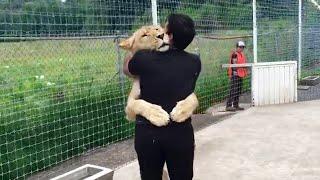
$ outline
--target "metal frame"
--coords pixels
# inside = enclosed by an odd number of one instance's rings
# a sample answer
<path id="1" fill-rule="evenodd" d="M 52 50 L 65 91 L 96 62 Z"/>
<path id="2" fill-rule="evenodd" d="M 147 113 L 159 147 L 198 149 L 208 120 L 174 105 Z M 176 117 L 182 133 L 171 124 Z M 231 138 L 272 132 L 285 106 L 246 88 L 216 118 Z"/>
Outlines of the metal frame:
<path id="1" fill-rule="evenodd" d="M 98 180 L 96 179 L 103 180 L 112 180 L 113 178 L 113 170 L 99 166 L 88 164 L 87 164 L 80 167 L 61 175 L 51 179 L 49 180 L 81 180 L 79 179 L 87 180 Z M 85 178 L 84 178 L 87 174 L 88 176 L 88 170 L 89 168 L 93 168 L 96 169 L 101 170 L 101 171 L 89 177 Z"/>

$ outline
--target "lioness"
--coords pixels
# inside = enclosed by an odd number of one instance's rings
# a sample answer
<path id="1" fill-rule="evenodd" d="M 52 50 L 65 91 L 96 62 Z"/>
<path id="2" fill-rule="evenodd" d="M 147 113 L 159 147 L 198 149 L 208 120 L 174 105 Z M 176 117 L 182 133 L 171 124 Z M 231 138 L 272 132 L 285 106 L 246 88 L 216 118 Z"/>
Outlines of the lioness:
<path id="1" fill-rule="evenodd" d="M 162 126 L 167 125 L 171 117 L 172 120 L 178 122 L 182 122 L 189 118 L 198 105 L 198 101 L 196 95 L 193 93 L 183 100 L 178 102 L 171 112 L 170 115 L 159 106 L 154 104 L 149 103 L 143 100 L 139 99 L 140 93 L 140 87 L 139 78 L 135 77 L 131 91 L 128 97 L 127 105 L 125 109 L 126 114 L 128 120 L 135 120 L 137 114 L 141 115 L 147 119 L 153 124 L 157 126 Z M 154 26 L 144 26 L 139 29 L 130 37 L 119 44 L 120 47 L 129 51 L 133 54 L 138 50 L 147 49 L 158 51 L 167 51 L 169 48 L 169 38 L 164 32 L 163 27 L 152 25 Z"/>

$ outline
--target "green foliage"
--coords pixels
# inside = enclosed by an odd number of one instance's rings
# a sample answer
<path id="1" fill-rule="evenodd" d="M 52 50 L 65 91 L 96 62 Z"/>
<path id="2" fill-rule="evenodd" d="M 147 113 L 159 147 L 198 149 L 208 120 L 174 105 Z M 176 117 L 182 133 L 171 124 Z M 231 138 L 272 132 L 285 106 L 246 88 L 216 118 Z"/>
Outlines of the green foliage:
<path id="1" fill-rule="evenodd" d="M 151 12 L 150 7 L 152 3 L 148 0 L 118 1 L 110 0 L 101 1 L 89 0 L 66 0 L 66 3 L 59 0 L 2 0 L 0 3 L 0 36 L 38 36 L 77 35 L 106 35 L 127 32 L 136 28 L 137 25 L 147 24 L 151 24 Z M 173 12 L 184 13 L 189 15 L 195 19 L 198 26 L 199 31 L 220 29 L 252 29 L 252 9 L 251 1 L 245 0 L 220 1 L 198 0 L 196 2 L 192 0 L 178 0 L 176 1 L 158 1 L 158 5 L 160 22 L 163 22 L 168 14 Z M 257 3 L 263 6 L 267 6 L 271 9 L 278 9 L 284 12 L 296 7 L 296 4 L 285 0 L 280 1 L 265 2 L 263 1 Z M 270 12 L 262 10 L 259 18 L 270 17 Z M 280 19 L 288 15 L 285 12 L 272 16 Z M 285 7 L 283 3 L 287 3 Z"/>
<path id="2" fill-rule="evenodd" d="M 1 71 L 0 82 L 0 179 L 23 179 L 31 173 L 41 170 L 87 151 L 96 147 L 102 146 L 133 136 L 133 125 L 125 120 L 124 105 L 129 85 L 125 80 L 120 87 L 119 77 L 116 66 L 118 60 L 114 50 L 114 43 L 110 40 L 83 40 L 81 41 L 32 41 L 16 43 L 0 43 L 0 67 Z"/>

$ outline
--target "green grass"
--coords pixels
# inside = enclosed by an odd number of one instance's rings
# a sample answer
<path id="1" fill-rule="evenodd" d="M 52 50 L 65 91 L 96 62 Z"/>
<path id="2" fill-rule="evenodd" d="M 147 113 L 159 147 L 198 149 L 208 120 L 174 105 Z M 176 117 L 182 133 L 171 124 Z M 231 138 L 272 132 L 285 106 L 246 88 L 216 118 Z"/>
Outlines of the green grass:
<path id="1" fill-rule="evenodd" d="M 24 178 L 31 173 L 41 170 L 80 154 L 88 150 L 130 137 L 133 133 L 133 126 L 124 119 L 124 104 L 129 83 L 124 82 L 124 93 L 120 87 L 119 78 L 117 67 L 118 60 L 117 54 L 114 50 L 114 43 L 109 40 L 84 40 L 82 41 L 38 41 L 14 43 L 0 43 L 0 67 L 2 72 L 0 78 L 0 111 L 1 115 L 0 124 L 0 179 L 7 179 Z"/>

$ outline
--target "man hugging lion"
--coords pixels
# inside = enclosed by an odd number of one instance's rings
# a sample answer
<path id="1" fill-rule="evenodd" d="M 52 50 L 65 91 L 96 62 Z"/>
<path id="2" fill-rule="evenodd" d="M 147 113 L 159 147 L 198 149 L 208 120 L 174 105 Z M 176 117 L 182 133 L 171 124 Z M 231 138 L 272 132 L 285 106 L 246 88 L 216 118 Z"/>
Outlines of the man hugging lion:
<path id="1" fill-rule="evenodd" d="M 192 179 L 193 175 L 194 135 L 193 128 L 191 122 L 191 115 L 198 105 L 198 100 L 193 92 L 195 88 L 196 81 L 201 70 L 201 65 L 200 58 L 196 55 L 183 51 L 192 41 L 195 35 L 194 22 L 190 17 L 182 14 L 170 14 L 167 19 L 166 24 L 164 29 L 158 26 L 145 26 L 136 31 L 131 37 L 120 43 L 120 47 L 128 50 L 133 54 L 126 58 L 124 65 L 124 72 L 129 76 L 134 78 L 133 86 L 128 98 L 126 109 L 126 114 L 129 119 L 136 119 L 135 136 L 135 149 L 137 153 L 140 168 L 141 178 L 148 180 L 150 179 L 155 180 L 161 179 L 163 171 L 164 163 L 166 163 L 171 180 L 183 179 L 186 180 Z"/>

